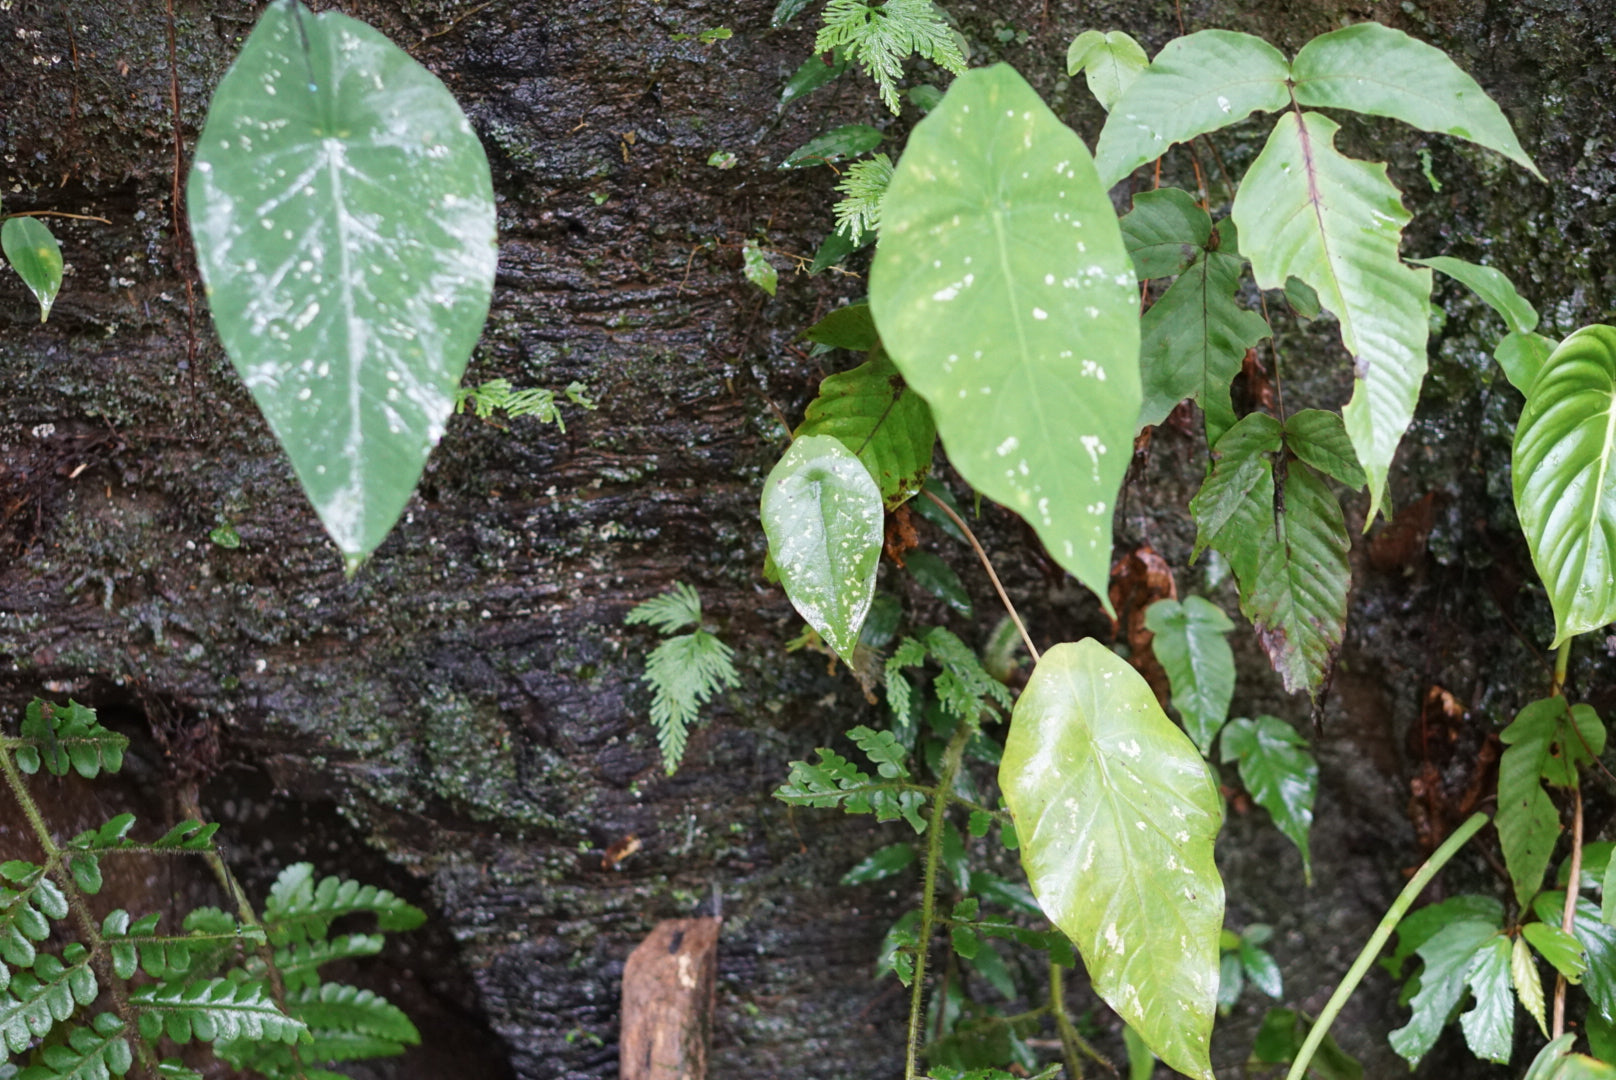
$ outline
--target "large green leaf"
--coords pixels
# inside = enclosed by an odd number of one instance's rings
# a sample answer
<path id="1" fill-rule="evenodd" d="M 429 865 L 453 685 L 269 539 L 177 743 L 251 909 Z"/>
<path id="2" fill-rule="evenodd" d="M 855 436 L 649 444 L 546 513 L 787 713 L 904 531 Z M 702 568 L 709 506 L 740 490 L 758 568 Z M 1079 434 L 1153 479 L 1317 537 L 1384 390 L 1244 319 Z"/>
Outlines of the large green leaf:
<path id="1" fill-rule="evenodd" d="M 797 611 L 850 664 L 862 624 L 872 602 L 883 537 L 882 495 L 866 466 L 834 436 L 808 436 L 795 441 L 765 481 L 760 516 L 782 584 Z"/>
<path id="2" fill-rule="evenodd" d="M 1168 720 L 1141 675 L 1096 640 L 1059 644 L 1045 653 L 1016 706 L 998 777 L 1016 824 L 1024 870 L 1045 913 L 1079 947 L 1095 989 L 1170 1067 L 1202 1080 L 1211 1080 L 1208 1045 L 1215 1007 L 1224 893 L 1213 858 L 1213 843 L 1223 817 L 1213 773 L 1186 736 Z"/>
<path id="3" fill-rule="evenodd" d="M 1088 87 L 1105 110 L 1109 111 L 1150 62 L 1146 53 L 1130 35 L 1121 31 L 1104 32 L 1089 30 L 1078 35 L 1068 48 L 1067 68 L 1069 77 L 1075 77 L 1080 71 L 1084 73 Z"/>
<path id="4" fill-rule="evenodd" d="M 1275 824 L 1296 846 L 1302 855 L 1305 881 L 1311 886 L 1311 865 L 1309 834 L 1313 818 L 1312 809 L 1318 786 L 1318 764 L 1307 748 L 1306 740 L 1290 725 L 1272 716 L 1261 716 L 1254 720 L 1241 718 L 1231 721 L 1222 734 L 1222 760 L 1226 763 L 1237 762 L 1241 781 L 1257 803 L 1269 812 Z"/>
<path id="5" fill-rule="evenodd" d="M 1511 946 L 1509 937 L 1498 935 L 1489 939 L 1477 953 L 1466 976 L 1466 981 L 1474 998 L 1474 1006 L 1459 1018 L 1469 1048 L 1477 1057 L 1506 1064 L 1511 1056 L 1514 1030 L 1514 997 L 1511 991 Z"/>
<path id="6" fill-rule="evenodd" d="M 1586 969 L 1582 977 L 1582 984 L 1594 1008 L 1606 1023 L 1616 1020 L 1616 929 L 1606 925 L 1601 921 L 1598 907 L 1586 899 L 1579 898 L 1576 903 L 1573 934 L 1586 950 Z M 1548 891 L 1538 894 L 1531 905 L 1534 912 L 1544 923 L 1558 926 L 1562 921 L 1565 893 L 1558 891 Z"/>
<path id="7" fill-rule="evenodd" d="M 1500 937 L 1498 924 L 1488 921 L 1466 919 L 1449 923 L 1420 945 L 1417 951 L 1424 964 L 1419 976 L 1419 989 L 1412 999 L 1413 1014 L 1408 1024 L 1390 1033 L 1389 1041 L 1394 1050 L 1414 1067 L 1431 1048 L 1465 993 L 1467 977 L 1479 955 Z"/>
<path id="8" fill-rule="evenodd" d="M 1578 766 L 1591 760 L 1589 750 L 1597 755 L 1604 747 L 1606 733 L 1603 725 L 1590 705 L 1571 706 L 1563 697 L 1556 696 L 1529 703 L 1500 735 L 1507 748 L 1500 758 L 1496 825 L 1505 862 L 1514 886 L 1517 902 L 1524 907 L 1541 887 L 1561 828 L 1559 812 L 1542 786 L 1545 781 L 1559 788 L 1574 785 Z"/>
<path id="9" fill-rule="evenodd" d="M 905 379 L 928 401 L 951 462 L 976 489 L 1016 511 L 1031 523 L 1056 561 L 1107 601 L 1113 511 L 1118 489 L 1128 465 L 1139 406 L 1137 283 L 1108 197 L 1097 181 L 1088 152 L 1013 69 L 1002 65 L 968 72 L 956 79 L 941 104 L 914 129 L 883 203 L 882 235 L 870 276 L 871 303 L 881 335 Z"/>
<path id="10" fill-rule="evenodd" d="M 1554 646 L 1576 634 L 1600 628 L 1616 617 L 1616 459 L 1616 327 L 1597 325 L 1582 328 L 1563 341 L 1546 360 L 1531 388 L 1517 427 L 1512 458 L 1514 503 L 1536 567 L 1546 586 L 1555 617 Z"/>
<path id="11" fill-rule="evenodd" d="M 894 509 L 919 491 L 929 471 L 936 434 L 930 411 L 919 395 L 910 391 L 886 353 L 877 346 L 867 362 L 850 371 L 833 375 L 820 382 L 819 395 L 807 408 L 804 420 L 795 433 L 796 438 L 813 435 L 834 435 L 865 464 L 879 486 L 887 510 Z"/>
<path id="12" fill-rule="evenodd" d="M 454 406 L 456 385 L 486 318 L 495 271 L 495 215 L 489 169 L 482 147 L 453 97 L 438 79 L 372 28 L 338 13 L 312 14 L 292 0 L 271 3 L 214 94 L 189 181 L 188 206 L 197 255 L 218 331 L 227 351 L 284 448 L 327 530 L 353 568 L 373 551 L 399 517 Z"/>
<path id="13" fill-rule="evenodd" d="M 1429 258 L 1408 260 L 1414 264 L 1428 266 L 1464 284 L 1504 319 L 1510 331 L 1524 333 L 1534 331 L 1540 318 L 1534 307 L 1520 295 L 1513 284 L 1503 272 L 1493 267 L 1480 265 L 1449 256 L 1437 256 Z"/>
<path id="14" fill-rule="evenodd" d="M 1474 80 L 1439 49 L 1375 22 L 1364 22 L 1316 37 L 1300 50 L 1291 65 L 1296 103 L 1302 106 L 1331 107 L 1398 119 L 1422 130 L 1459 137 L 1498 151 L 1543 179 L 1531 159 L 1521 147 L 1503 113 Z"/>
<path id="15" fill-rule="evenodd" d="M 1153 633 L 1152 650 L 1167 673 L 1172 691 L 1172 705 L 1181 714 L 1186 732 L 1204 756 L 1210 757 L 1217 733 L 1225 721 L 1235 685 L 1234 658 L 1225 636 L 1235 628 L 1231 620 L 1214 604 L 1198 596 L 1188 596 L 1182 602 L 1168 598 L 1153 603 L 1145 613 L 1145 628 Z"/>
<path id="16" fill-rule="evenodd" d="M 1277 49 L 1253 35 L 1223 30 L 1204 30 L 1169 42 L 1113 106 L 1096 146 L 1096 161 L 1101 181 L 1108 189 L 1146 162 L 1161 156 L 1169 146 L 1238 122 L 1256 111 L 1276 111 L 1291 105 L 1288 88 L 1291 66 Z"/>
<path id="17" fill-rule="evenodd" d="M 1555 340 L 1534 332 L 1530 333 L 1511 332 L 1504 337 L 1495 348 L 1493 355 L 1511 383 L 1524 394 L 1528 393 L 1542 367 L 1558 344 Z"/>
<path id="18" fill-rule="evenodd" d="M 1332 144 L 1339 125 L 1318 113 L 1288 113 L 1279 119 L 1265 147 L 1245 176 L 1231 209 L 1244 251 L 1262 288 L 1282 288 L 1292 275 L 1315 289 L 1323 306 L 1337 316 L 1342 341 L 1354 360 L 1355 391 L 1343 414 L 1357 457 L 1368 478 L 1371 497 L 1369 521 L 1379 509 L 1391 460 L 1412 416 L 1425 370 L 1431 271 L 1407 267 L 1398 256 L 1402 228 L 1410 219 L 1383 165 L 1357 161 L 1341 155 Z"/>
<path id="19" fill-rule="evenodd" d="M 64 263 L 58 242 L 45 224 L 32 216 L 18 216 L 6 220 L 0 228 L 0 248 L 36 299 L 39 305 L 42 323 L 46 321 L 63 279 Z"/>
<path id="20" fill-rule="evenodd" d="M 1263 413 L 1250 413 L 1224 434 L 1215 445 L 1213 469 L 1191 501 L 1190 508 L 1197 525 L 1197 538 L 1192 558 L 1197 558 L 1207 546 L 1211 546 L 1226 526 L 1252 498 L 1271 506 L 1273 493 L 1271 454 L 1283 446 L 1283 428 L 1274 418 Z M 1256 561 L 1247 560 L 1253 573 Z"/>
<path id="21" fill-rule="evenodd" d="M 1300 460 L 1351 488 L 1362 490 L 1366 480 L 1346 431 L 1340 414 L 1325 410 L 1307 409 L 1292 413 L 1284 423 L 1284 439 L 1286 447 Z"/>

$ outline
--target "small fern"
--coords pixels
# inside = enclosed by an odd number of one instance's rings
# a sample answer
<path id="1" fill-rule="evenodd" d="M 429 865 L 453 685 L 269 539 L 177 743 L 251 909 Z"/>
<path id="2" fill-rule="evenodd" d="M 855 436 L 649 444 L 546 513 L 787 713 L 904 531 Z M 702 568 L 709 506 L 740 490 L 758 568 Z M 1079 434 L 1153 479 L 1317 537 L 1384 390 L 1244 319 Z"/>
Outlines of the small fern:
<path id="1" fill-rule="evenodd" d="M 854 245 L 862 245 L 866 233 L 874 233 L 879 226 L 881 202 L 892 178 L 894 166 L 888 155 L 879 152 L 872 159 L 856 162 L 851 165 L 835 189 L 844 196 L 834 207 L 838 230 Z"/>
<path id="2" fill-rule="evenodd" d="M 841 47 L 849 58 L 856 61 L 876 80 L 882 99 L 895 115 L 901 110 L 895 83 L 901 77 L 903 60 L 914 53 L 956 74 L 965 71 L 965 61 L 951 30 L 930 0 L 889 0 L 876 6 L 860 0 L 829 0 L 814 47 L 821 54 Z"/>
<path id="3" fill-rule="evenodd" d="M 556 391 L 537 388 L 515 389 L 507 379 L 493 379 L 475 387 L 463 386 L 457 390 L 456 409 L 463 411 L 470 409 L 479 419 L 488 420 L 501 410 L 510 418 L 528 415 L 535 416 L 543 423 L 553 423 L 565 434 L 566 426 L 558 405 Z M 598 407 L 588 396 L 587 386 L 575 380 L 562 391 L 569 402 L 592 412 Z"/>
<path id="4" fill-rule="evenodd" d="M 651 713 L 667 774 L 676 772 L 686 749 L 689 726 L 699 718 L 699 710 L 718 690 L 739 686 L 732 650 L 714 635 L 701 627 L 701 601 L 693 587 L 677 581 L 669 591 L 637 605 L 624 620 L 628 625 L 649 624 L 667 636 L 687 627 L 695 627 L 691 632 L 669 637 L 648 654 L 643 680 L 654 690 Z"/>

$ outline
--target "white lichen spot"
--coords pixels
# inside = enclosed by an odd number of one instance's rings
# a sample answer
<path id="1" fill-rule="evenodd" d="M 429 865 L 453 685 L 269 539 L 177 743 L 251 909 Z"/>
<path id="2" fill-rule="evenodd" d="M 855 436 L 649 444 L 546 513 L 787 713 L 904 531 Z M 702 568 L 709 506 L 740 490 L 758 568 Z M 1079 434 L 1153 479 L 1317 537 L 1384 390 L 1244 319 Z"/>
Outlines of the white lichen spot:
<path id="1" fill-rule="evenodd" d="M 997 448 L 997 452 L 999 456 L 1007 456 L 1015 450 L 1019 445 L 1019 440 L 1013 435 L 1006 438 Z"/>
<path id="2" fill-rule="evenodd" d="M 1048 317 L 1048 313 L 1042 309 L 1035 306 L 1032 310 L 1032 315 L 1035 320 L 1046 320 Z"/>

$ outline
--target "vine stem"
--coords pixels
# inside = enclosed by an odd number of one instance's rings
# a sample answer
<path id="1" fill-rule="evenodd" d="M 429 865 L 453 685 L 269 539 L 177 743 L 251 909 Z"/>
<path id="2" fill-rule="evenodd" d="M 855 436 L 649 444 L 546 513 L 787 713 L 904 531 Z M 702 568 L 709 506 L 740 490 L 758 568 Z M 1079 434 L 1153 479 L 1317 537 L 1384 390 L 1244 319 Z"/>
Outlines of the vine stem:
<path id="1" fill-rule="evenodd" d="M 1584 826 L 1583 802 L 1579 786 L 1572 789 L 1574 801 L 1571 860 L 1561 927 L 1566 934 L 1574 934 L 1576 904 L 1580 888 Z M 1551 1038 L 1559 1038 L 1565 1031 L 1565 1011 L 1567 992 L 1567 979 L 1563 973 L 1557 972 L 1553 1004 Z"/>
<path id="2" fill-rule="evenodd" d="M 962 763 L 964 749 L 975 729 L 975 724 L 961 720 L 945 749 L 929 820 L 921 913 L 913 975 L 906 1057 L 905 1080 L 917 1080 L 925 1010 L 925 978 L 928 953 L 936 923 L 935 896 L 938 868 L 942 861 L 942 850 L 947 811 L 954 782 Z"/>
<path id="3" fill-rule="evenodd" d="M 1394 901 L 1313 1025 L 1286 1076 L 1286 1080 L 1302 1080 L 1315 1053 L 1327 1035 L 1331 1025 L 1367 972 L 1410 906 L 1440 870 L 1489 819 L 1487 814 L 1478 812 L 1457 829 L 1420 868 Z"/>
<path id="4" fill-rule="evenodd" d="M 1064 992 L 1064 973 L 1060 964 L 1051 958 L 1049 966 L 1049 1008 L 1054 1018 L 1062 1047 L 1065 1068 L 1073 1080 L 1081 1080 L 1084 1074 L 1081 1063 L 1081 1056 L 1086 1056 L 1112 1074 L 1117 1071 L 1110 1061 L 1081 1036 L 1072 1022 L 1066 1008 Z"/>
<path id="5" fill-rule="evenodd" d="M 1567 677 L 1570 652 L 1573 639 L 1569 637 L 1557 648 L 1551 693 L 1556 696 L 1561 695 Z"/>
<path id="6" fill-rule="evenodd" d="M 1036 665 L 1040 660 L 1040 654 L 1034 644 L 1026 627 L 1008 596 L 988 556 L 972 530 L 952 508 L 930 491 L 922 491 L 924 495 L 932 501 L 964 534 L 984 567 L 1005 609 L 1019 632 L 1024 644 Z"/>

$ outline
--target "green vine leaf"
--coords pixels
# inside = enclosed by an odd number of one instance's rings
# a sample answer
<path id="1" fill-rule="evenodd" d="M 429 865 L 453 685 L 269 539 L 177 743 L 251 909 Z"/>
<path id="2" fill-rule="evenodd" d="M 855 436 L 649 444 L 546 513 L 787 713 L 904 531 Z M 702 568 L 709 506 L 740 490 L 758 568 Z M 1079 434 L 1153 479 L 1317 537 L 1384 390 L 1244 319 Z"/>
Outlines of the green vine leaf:
<path id="1" fill-rule="evenodd" d="M 1576 634 L 1600 628 L 1616 618 L 1616 439 L 1610 419 L 1616 411 L 1616 327 L 1597 325 L 1582 328 L 1563 341 L 1546 361 L 1532 385 L 1516 431 L 1512 456 L 1513 493 L 1517 513 L 1537 570 L 1546 587 L 1555 617 L 1554 647 Z"/>
<path id="2" fill-rule="evenodd" d="M 1191 558 L 1197 558 L 1209 546 L 1215 546 L 1215 540 L 1251 500 L 1272 505 L 1272 464 L 1268 456 L 1279 451 L 1283 444 L 1283 428 L 1274 418 L 1263 413 L 1252 413 L 1243 418 L 1215 443 L 1213 469 L 1191 501 L 1190 508 L 1197 525 L 1197 539 Z"/>
<path id="3" fill-rule="evenodd" d="M 966 63 L 952 32 L 930 0 L 890 0 L 875 6 L 860 0 L 830 0 L 823 15 L 823 25 L 816 36 L 814 51 L 821 54 L 839 48 L 876 80 L 882 99 L 895 115 L 901 110 L 895 83 L 902 77 L 902 61 L 913 53 L 957 75 L 964 72 Z"/>
<path id="4" fill-rule="evenodd" d="M 909 843 L 897 843 L 882 847 L 861 861 L 844 874 L 839 883 L 845 885 L 857 885 L 887 879 L 900 873 L 916 861 L 914 846 Z"/>
<path id="5" fill-rule="evenodd" d="M 1491 937 L 1476 954 L 1466 975 L 1465 981 L 1474 998 L 1474 1006 L 1460 1016 L 1460 1023 L 1470 1049 L 1477 1057 L 1502 1064 L 1509 1062 L 1513 1045 L 1514 996 L 1511 992 L 1511 943 L 1505 935 Z"/>
<path id="6" fill-rule="evenodd" d="M 827 435 L 811 435 L 795 440 L 765 481 L 760 517 L 781 582 L 798 613 L 842 657 L 851 663 L 860 629 L 872 603 L 883 537 L 883 502 L 881 492 L 867 467 L 837 438 Z"/>
<path id="7" fill-rule="evenodd" d="M 36 299 L 39 305 L 42 324 L 47 320 L 63 279 L 64 263 L 58 242 L 45 224 L 31 215 L 8 218 L 0 228 L 0 248 Z"/>
<path id="8" fill-rule="evenodd" d="M 1188 192 L 1174 187 L 1135 193 L 1132 209 L 1118 221 L 1125 244 L 1140 280 L 1174 276 L 1188 268 L 1208 245 L 1212 232 L 1212 220 Z"/>
<path id="9" fill-rule="evenodd" d="M 778 271 L 769 261 L 766 255 L 754 240 L 747 240 L 743 246 L 743 273 L 747 280 L 772 297 L 776 295 L 778 283 Z"/>
<path id="10" fill-rule="evenodd" d="M 1168 675 L 1172 693 L 1172 706 L 1179 712 L 1187 732 L 1203 756 L 1210 758 L 1214 741 L 1227 716 L 1235 684 L 1234 657 L 1225 636 L 1235 628 L 1233 622 L 1214 604 L 1198 596 L 1187 596 L 1182 602 L 1170 599 L 1157 600 L 1146 612 L 1145 627 L 1154 634 L 1152 649 Z"/>
<path id="11" fill-rule="evenodd" d="M 1585 950 L 1586 965 L 1581 982 L 1588 995 L 1592 1006 L 1590 1017 L 1595 1013 L 1607 1024 L 1616 1021 L 1616 928 L 1608 926 L 1600 920 L 1598 907 L 1585 899 L 1579 898 L 1576 903 L 1572 934 Z M 1566 897 L 1562 891 L 1547 891 L 1539 894 L 1532 902 L 1532 910 L 1544 924 L 1554 926 L 1560 925 Z"/>
<path id="12" fill-rule="evenodd" d="M 1412 999 L 1413 1014 L 1408 1024 L 1392 1032 L 1388 1038 L 1393 1049 L 1414 1067 L 1431 1048 L 1465 993 L 1468 976 L 1479 955 L 1499 938 L 1499 925 L 1490 921 L 1463 919 L 1445 925 L 1415 950 L 1424 964 L 1419 975 L 1419 989 Z"/>
<path id="13" fill-rule="evenodd" d="M 1089 90 L 1108 113 L 1122 95 L 1149 65 L 1149 59 L 1142 47 L 1129 35 L 1121 31 L 1102 32 L 1090 29 L 1078 35 L 1067 49 L 1067 75 L 1074 78 L 1083 71 Z"/>
<path id="14" fill-rule="evenodd" d="M 1045 653 L 1015 708 L 999 777 L 1021 841 L 1022 865 L 1044 911 L 1077 944 L 1096 990 L 1169 1066 L 1200 1080 L 1211 1080 L 1208 1046 L 1216 1002 L 1224 893 L 1211 849 L 1223 815 L 1213 773 L 1185 734 L 1168 720 L 1142 676 L 1098 641 L 1058 644 Z"/>
<path id="15" fill-rule="evenodd" d="M 1312 885 L 1309 834 L 1313 818 L 1312 810 L 1318 787 L 1318 764 L 1307 748 L 1306 740 L 1290 725 L 1272 716 L 1260 716 L 1256 720 L 1238 719 L 1231 721 L 1222 733 L 1222 759 L 1225 764 L 1237 762 L 1242 783 L 1258 804 L 1268 811 L 1281 832 L 1295 844 L 1303 859 L 1304 879 L 1308 885 Z"/>
<path id="16" fill-rule="evenodd" d="M 1522 937 L 1561 974 L 1571 983 L 1579 983 L 1588 966 L 1587 952 L 1575 936 L 1564 931 L 1559 925 L 1540 921 L 1526 923 L 1522 928 Z"/>
<path id="17" fill-rule="evenodd" d="M 1575 1032 L 1569 1032 L 1545 1045 L 1534 1060 L 1523 1080 L 1616 1080 L 1616 1067 L 1601 1060 L 1570 1052 L 1577 1036 Z M 1589 1036 L 1594 1049 L 1598 1051 L 1602 1049 L 1592 1030 L 1599 1024 L 1597 1017 L 1591 1017 L 1589 1023 Z"/>
<path id="18" fill-rule="evenodd" d="M 1542 180 L 1542 175 L 1520 145 L 1506 117 L 1480 86 L 1441 50 L 1379 23 L 1364 22 L 1315 37 L 1298 52 L 1291 66 L 1297 105 L 1336 108 L 1397 119 L 1422 130 L 1459 137 L 1493 150 L 1513 160 Z"/>
<path id="19" fill-rule="evenodd" d="M 1287 418 L 1284 425 L 1284 441 L 1287 448 L 1301 461 L 1355 490 L 1361 490 L 1368 481 L 1359 463 L 1340 414 L 1325 410 L 1309 409 L 1298 411 Z"/>
<path id="20" fill-rule="evenodd" d="M 855 303 L 836 309 L 818 321 L 802 333 L 803 338 L 822 346 L 862 352 L 873 351 L 880 343 L 873 317 L 867 303 Z"/>
<path id="21" fill-rule="evenodd" d="M 1546 782 L 1559 787 L 1575 786 L 1577 767 L 1591 760 L 1588 748 L 1596 755 L 1605 747 L 1606 731 L 1595 711 L 1586 704 L 1570 706 L 1563 697 L 1556 696 L 1529 703 L 1500 735 L 1507 748 L 1500 758 L 1496 824 L 1505 863 L 1511 877 L 1518 903 L 1524 907 L 1540 889 L 1561 829 L 1559 812 L 1542 786 Z"/>
<path id="22" fill-rule="evenodd" d="M 1259 287 L 1281 289 L 1292 275 L 1315 289 L 1323 306 L 1337 316 L 1342 343 L 1354 359 L 1355 390 L 1342 415 L 1358 460 L 1367 477 L 1371 498 L 1368 522 L 1379 512 L 1391 460 L 1412 416 L 1425 370 L 1431 271 L 1407 267 L 1398 255 L 1402 227 L 1411 219 L 1382 165 L 1348 159 L 1333 147 L 1338 124 L 1319 113 L 1288 113 L 1280 118 L 1263 150 L 1247 172 L 1231 210 Z"/>
<path id="23" fill-rule="evenodd" d="M 1517 936 L 1511 948 L 1510 967 L 1510 977 L 1521 1005 L 1536 1022 L 1543 1036 L 1547 1039 L 1549 1032 L 1545 1011 L 1546 1001 L 1542 980 L 1531 950 L 1524 936 Z"/>
<path id="24" fill-rule="evenodd" d="M 817 398 L 808 406 L 803 422 L 793 434 L 796 439 L 812 436 L 834 436 L 863 463 L 879 487 L 885 509 L 894 510 L 920 491 L 929 472 L 936 438 L 935 426 L 926 401 L 909 389 L 890 358 L 877 346 L 866 362 L 853 370 L 829 376 L 821 382 Z M 858 308 L 868 317 L 868 308 Z"/>
<path id="25" fill-rule="evenodd" d="M 1527 333 L 1535 330 L 1540 318 L 1534 307 L 1520 295 L 1508 277 L 1500 270 L 1448 256 L 1436 256 L 1425 259 L 1409 259 L 1411 263 L 1430 267 L 1464 284 L 1493 309 L 1503 319 L 1511 332 Z"/>
<path id="26" fill-rule="evenodd" d="M 792 152 L 778 168 L 785 169 L 803 168 L 833 163 L 842 159 L 856 157 L 873 149 L 881 143 L 884 135 L 877 129 L 863 124 L 851 124 L 837 127 L 815 136 Z"/>
<path id="27" fill-rule="evenodd" d="M 486 157 L 464 114 L 442 82 L 370 26 L 337 13 L 314 14 L 293 0 L 270 4 L 213 96 L 188 186 L 188 210 L 198 259 L 219 337 L 292 462 L 297 476 L 351 571 L 367 558 L 397 521 L 454 407 L 455 389 L 489 310 L 496 260 L 493 191 Z"/>
<path id="28" fill-rule="evenodd" d="M 970 72 L 957 79 L 941 104 L 915 128 L 883 204 L 882 237 L 871 272 L 871 305 L 884 341 L 909 385 L 927 400 L 952 463 L 977 490 L 1019 513 L 1031 523 L 1055 560 L 1101 597 L 1107 608 L 1113 511 L 1139 414 L 1137 285 L 1108 197 L 1096 180 L 1086 148 L 1012 68 L 1000 65 Z"/>
<path id="29" fill-rule="evenodd" d="M 1098 139 L 1095 156 L 1101 183 L 1109 189 L 1141 165 L 1163 155 L 1170 146 L 1236 123 L 1257 111 L 1278 111 L 1291 105 L 1288 88 L 1291 66 L 1277 49 L 1256 36 L 1225 30 L 1204 30 L 1169 42 L 1116 102 Z"/>
<path id="30" fill-rule="evenodd" d="M 1558 344 L 1554 339 L 1535 333 L 1511 332 L 1504 337 L 1495 348 L 1493 355 L 1511 383 L 1524 394 L 1528 393 L 1542 367 Z"/>
<path id="31" fill-rule="evenodd" d="M 846 69 L 849 62 L 842 50 L 834 50 L 829 59 L 817 53 L 805 60 L 787 81 L 780 96 L 780 105 L 784 107 L 839 77 Z"/>

